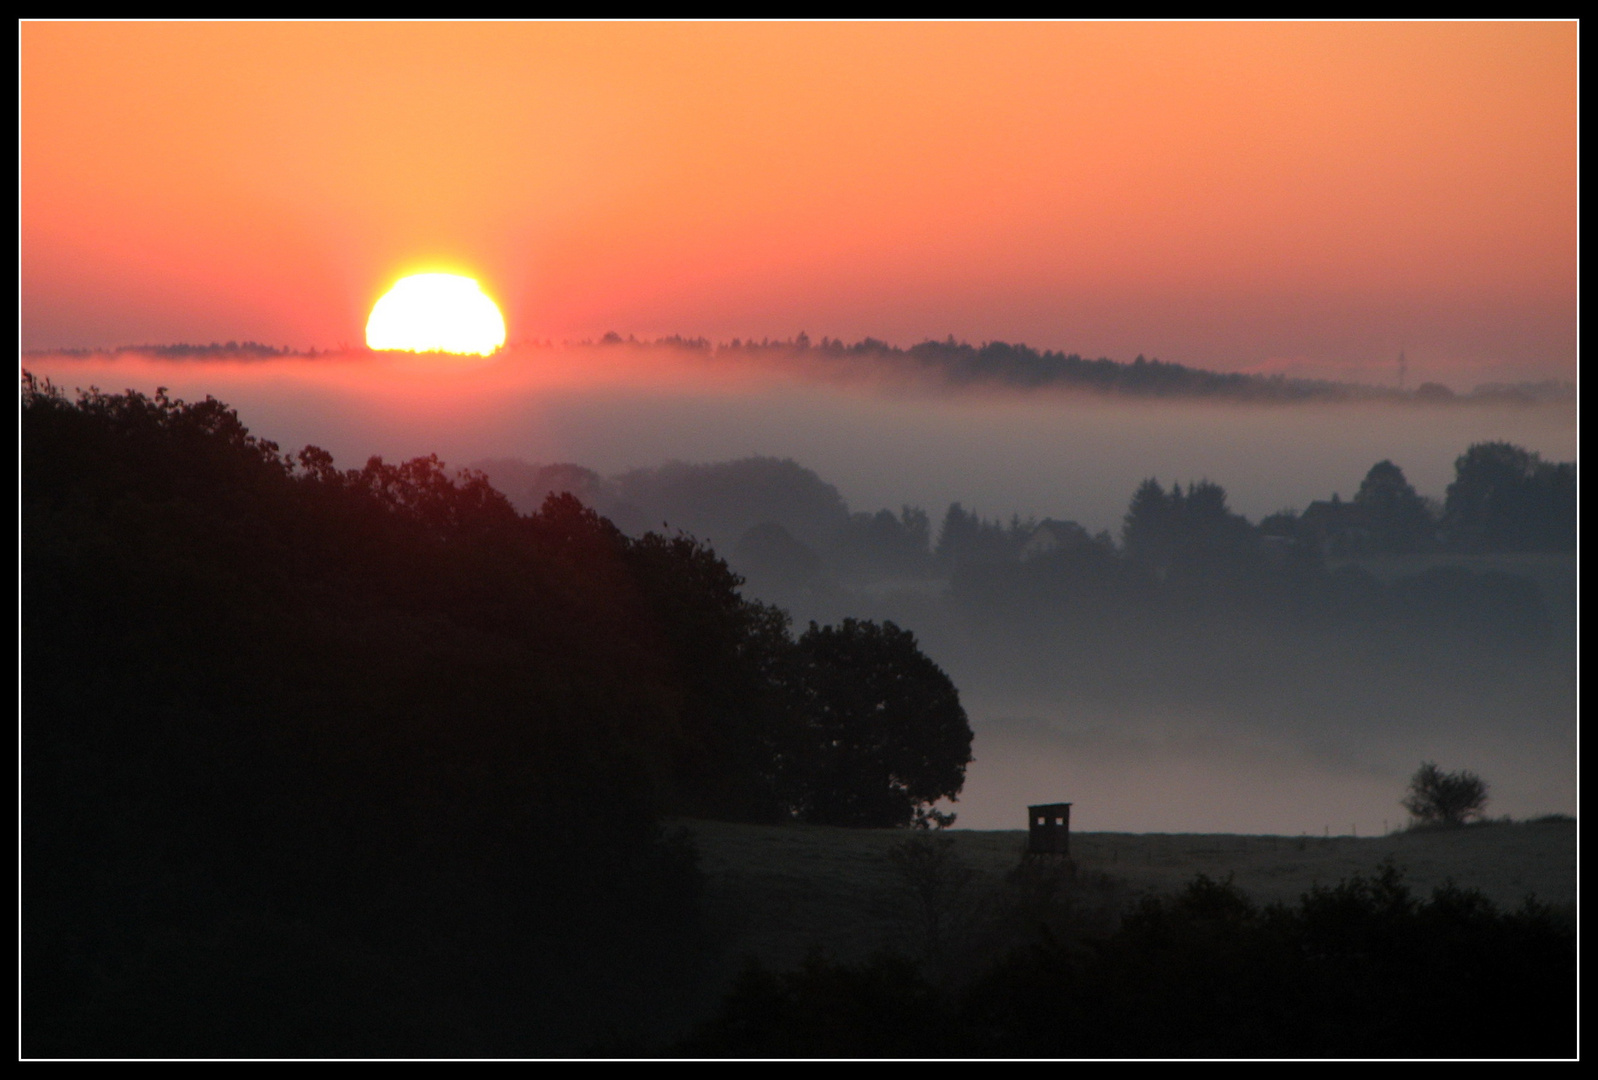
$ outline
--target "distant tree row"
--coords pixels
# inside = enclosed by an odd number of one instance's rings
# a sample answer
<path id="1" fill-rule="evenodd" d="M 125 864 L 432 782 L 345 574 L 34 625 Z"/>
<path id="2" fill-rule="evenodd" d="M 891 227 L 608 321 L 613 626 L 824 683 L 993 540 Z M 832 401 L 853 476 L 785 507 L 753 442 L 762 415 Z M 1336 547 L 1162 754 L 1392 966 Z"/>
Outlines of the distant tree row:
<path id="1" fill-rule="evenodd" d="M 1146 479 L 1133 494 L 1121 530 L 1121 554 L 1159 572 L 1239 567 L 1267 555 L 1313 561 L 1321 557 L 1446 551 L 1475 552 L 1574 551 L 1576 536 L 1576 464 L 1544 462 L 1538 454 L 1502 442 L 1474 444 L 1456 460 L 1456 477 L 1440 507 L 1418 494 L 1397 465 L 1385 459 L 1370 468 L 1350 503 L 1336 497 L 1312 503 L 1304 512 L 1284 511 L 1264 518 L 1257 527 L 1228 508 L 1226 490 L 1209 479 L 1165 489 L 1155 478 Z M 1074 522 L 985 519 L 955 503 L 948 508 L 930 563 L 948 569 L 964 563 L 1018 561 L 1066 548 L 1079 549 L 1090 540 L 1105 550 L 1115 550 L 1109 535 L 1091 537 Z"/>
<path id="2" fill-rule="evenodd" d="M 173 344 L 119 346 L 109 350 L 77 349 L 43 350 L 41 354 L 76 356 L 89 356 L 105 353 L 116 355 L 140 355 L 171 359 L 237 358 L 252 359 L 264 359 L 297 355 L 302 355 L 289 346 L 277 347 L 249 340 L 242 342 L 231 340 L 225 343 L 213 342 L 206 344 L 177 343 Z M 314 350 L 305 355 L 315 355 Z"/>
<path id="3" fill-rule="evenodd" d="M 1276 514 L 1255 526 L 1229 508 L 1224 488 L 1207 481 L 1166 488 L 1152 478 L 1139 486 L 1124 518 L 1119 548 L 1107 537 L 1092 539 L 1079 527 L 1047 522 L 1029 528 L 1005 529 L 994 521 L 978 527 L 961 511 L 955 536 L 971 537 L 967 548 L 950 545 L 949 598 L 970 625 L 1001 633 L 1027 654 L 1047 655 L 1047 642 L 1071 641 L 1073 657 L 1102 652 L 1099 670 L 1149 655 L 1182 657 L 1210 675 L 1237 664 L 1240 678 L 1250 662 L 1230 653 L 1207 654 L 1202 642 L 1222 625 L 1268 649 L 1306 634 L 1353 634 L 1361 649 L 1396 661 L 1456 663 L 1464 655 L 1526 658 L 1554 641 L 1554 623 L 1537 582 L 1503 570 L 1445 563 L 1386 580 L 1354 561 L 1337 562 L 1328 557 L 1387 552 L 1481 551 L 1471 543 L 1443 548 L 1438 520 L 1390 462 L 1372 468 L 1353 503 L 1316 503 L 1303 514 Z M 1562 467 L 1523 468 L 1520 492 L 1567 474 Z M 1460 459 L 1465 480 L 1451 489 L 1457 503 L 1460 490 L 1471 490 L 1472 463 L 1483 455 L 1477 447 Z"/>
<path id="4" fill-rule="evenodd" d="M 707 465 L 673 463 L 608 479 L 572 463 L 534 467 L 510 459 L 478 463 L 524 510 L 534 511 L 549 493 L 570 492 L 635 536 L 666 525 L 723 541 L 723 549 L 761 592 L 787 597 L 834 574 L 846 580 L 947 576 L 969 566 L 1110 553 L 1160 574 L 1247 573 L 1254 564 L 1312 566 L 1324 559 L 1392 553 L 1571 551 L 1575 550 L 1576 465 L 1545 462 L 1535 453 L 1506 443 L 1473 444 L 1456 462 L 1456 476 L 1441 504 L 1420 496 L 1391 460 L 1372 465 L 1348 502 L 1337 496 L 1267 516 L 1255 526 L 1228 508 L 1226 491 L 1209 479 L 1166 487 L 1150 477 L 1133 492 L 1117 541 L 1106 532 L 1093 536 L 1075 522 L 1031 517 L 987 518 L 957 502 L 950 505 L 935 530 L 928 512 L 916 506 L 851 513 L 836 488 L 791 460 L 757 458 Z"/>
<path id="5" fill-rule="evenodd" d="M 899 513 L 855 514 L 841 527 L 830 553 L 834 567 L 846 571 L 875 570 L 882 574 L 949 573 L 969 564 L 1017 562 L 1075 554 L 1088 559 L 1114 553 L 1159 575 L 1246 574 L 1261 564 L 1310 566 L 1327 556 L 1354 556 L 1384 553 L 1570 551 L 1575 550 L 1575 463 L 1546 463 L 1536 454 L 1506 443 L 1477 443 L 1456 461 L 1456 477 L 1440 507 L 1419 495 L 1395 463 L 1380 461 L 1367 472 L 1351 502 L 1337 498 L 1312 503 L 1304 512 L 1286 511 L 1266 517 L 1257 527 L 1229 508 L 1225 489 L 1208 479 L 1167 489 L 1151 477 L 1134 492 L 1121 528 L 1119 551 L 1108 533 L 1092 536 L 1075 522 L 1031 518 L 987 519 L 955 502 L 949 506 L 933 544 L 924 510 L 907 506 Z M 805 557 L 817 573 L 824 561 L 810 552 Z"/>
<path id="6" fill-rule="evenodd" d="M 686 349 L 707 354 L 763 355 L 830 367 L 837 374 L 879 374 L 921 376 L 954 385 L 995 385 L 1026 389 L 1048 387 L 1148 397 L 1183 397 L 1270 402 L 1306 402 L 1387 400 L 1436 405 L 1457 402 L 1530 405 L 1543 402 L 1574 400 L 1574 384 L 1558 381 L 1484 384 L 1464 395 L 1436 382 L 1424 383 L 1414 390 L 1337 381 L 1220 372 L 1138 356 L 1130 362 L 1106 358 L 1088 359 L 1078 354 L 995 341 L 975 345 L 949 337 L 902 348 L 871 336 L 852 343 L 824 336 L 815 342 L 803 331 L 789 339 L 740 339 L 717 345 L 704 338 L 663 337 L 647 341 L 609 331 L 595 344 L 611 347 Z"/>
<path id="7" fill-rule="evenodd" d="M 1344 504 L 1335 494 L 1329 501 L 1312 503 L 1302 514 L 1282 513 L 1262 522 L 1262 530 L 1271 535 L 1294 537 L 1330 555 L 1354 556 L 1377 553 L 1575 551 L 1576 539 L 1576 463 L 1545 463 L 1538 454 L 1504 442 L 1475 443 L 1455 461 L 1455 477 L 1441 506 L 1419 496 L 1392 461 L 1380 461 L 1367 473 L 1352 501 Z"/>

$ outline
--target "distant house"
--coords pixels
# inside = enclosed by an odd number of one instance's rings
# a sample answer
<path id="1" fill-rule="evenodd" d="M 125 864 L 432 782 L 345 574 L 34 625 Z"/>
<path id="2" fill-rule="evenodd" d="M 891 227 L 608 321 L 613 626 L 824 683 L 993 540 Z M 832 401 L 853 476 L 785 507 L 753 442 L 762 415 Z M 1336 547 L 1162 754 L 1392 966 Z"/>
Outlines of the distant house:
<path id="1" fill-rule="evenodd" d="M 1058 552 L 1069 552 L 1094 542 L 1086 530 L 1075 522 L 1044 519 L 1032 531 L 1021 547 L 1019 558 L 1023 561 Z"/>
<path id="2" fill-rule="evenodd" d="M 1369 512 L 1364 506 L 1351 502 L 1344 502 L 1334 495 L 1332 499 L 1312 502 L 1299 517 L 1300 534 L 1318 546 L 1322 554 L 1332 556 L 1360 554 L 1370 547 L 1373 535 L 1372 523 Z"/>
<path id="3" fill-rule="evenodd" d="M 1261 550 L 1270 564 L 1274 566 L 1282 566 L 1287 564 L 1298 541 L 1294 537 L 1276 534 L 1266 534 L 1261 537 Z"/>

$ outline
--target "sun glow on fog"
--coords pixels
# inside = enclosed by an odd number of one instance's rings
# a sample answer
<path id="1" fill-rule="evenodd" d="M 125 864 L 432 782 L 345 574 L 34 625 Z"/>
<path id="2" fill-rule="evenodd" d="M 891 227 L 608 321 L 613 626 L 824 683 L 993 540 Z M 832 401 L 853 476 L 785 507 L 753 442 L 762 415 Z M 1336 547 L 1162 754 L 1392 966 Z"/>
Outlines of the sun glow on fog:
<path id="1" fill-rule="evenodd" d="M 441 351 L 450 353 L 488 355 L 505 344 L 506 336 L 505 324 L 498 308 L 473 279 L 452 274 L 428 273 L 412 275 L 401 279 L 374 305 L 366 329 L 367 346 L 373 350 Z"/>

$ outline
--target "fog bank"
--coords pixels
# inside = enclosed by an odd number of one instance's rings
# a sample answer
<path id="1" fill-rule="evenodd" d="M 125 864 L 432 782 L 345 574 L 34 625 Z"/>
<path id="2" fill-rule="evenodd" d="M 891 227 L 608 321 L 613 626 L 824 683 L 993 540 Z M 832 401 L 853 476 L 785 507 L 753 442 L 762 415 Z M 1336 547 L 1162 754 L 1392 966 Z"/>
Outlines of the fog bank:
<path id="1" fill-rule="evenodd" d="M 287 358 L 250 363 L 29 356 L 28 368 L 63 385 L 151 391 L 162 385 L 181 398 L 216 396 L 234 406 L 252 430 L 292 450 L 310 442 L 331 451 L 342 468 L 357 466 L 374 453 L 393 461 L 435 452 L 452 466 L 494 457 L 576 462 L 605 474 L 672 461 L 713 462 L 759 455 L 795 459 L 834 483 L 855 511 L 912 504 L 934 509 L 956 501 L 985 514 L 1068 517 L 1093 530 L 1118 528 L 1130 491 L 1147 476 L 1169 483 L 1211 478 L 1227 488 L 1233 508 L 1253 519 L 1338 492 L 1347 499 L 1375 460 L 1393 460 L 1423 495 L 1441 498 L 1457 457 L 1473 441 L 1507 440 L 1555 460 L 1574 460 L 1577 442 L 1573 402 L 1518 406 L 1357 403 L 1260 405 L 1136 399 L 1044 391 L 945 390 L 803 378 L 786 368 L 738 366 L 657 352 L 538 349 L 488 361 L 427 358 Z"/>
<path id="2" fill-rule="evenodd" d="M 1138 482 L 1212 480 L 1225 487 L 1231 509 L 1253 520 L 1338 493 L 1348 500 L 1375 461 L 1393 460 L 1421 494 L 1441 501 L 1458 457 L 1473 442 L 1506 440 L 1560 462 L 1577 457 L 1574 404 L 1426 406 L 1380 402 L 1269 405 L 1155 400 L 1059 393 L 945 389 L 799 378 L 792 371 L 554 349 L 486 361 L 417 357 L 289 358 L 237 361 L 26 357 L 26 367 L 63 387 L 156 390 L 191 400 L 212 395 L 234 406 L 251 430 L 289 450 L 319 444 L 347 469 L 376 454 L 393 461 L 434 453 L 454 467 L 486 459 L 576 463 L 606 477 L 670 462 L 723 462 L 757 455 L 795 461 L 835 487 L 853 513 L 921 506 L 936 524 L 952 501 L 988 517 L 1057 518 L 1116 535 Z M 1494 568 L 1535 576 L 1557 633 L 1552 646 L 1527 659 L 1502 658 L 1485 646 L 1419 663 L 1378 656 L 1355 636 L 1294 639 L 1261 625 L 1230 637 L 1202 618 L 1146 635 L 1122 626 L 1114 643 L 1028 624 L 977 624 L 950 599 L 948 580 L 845 582 L 831 589 L 766 592 L 803 622 L 854 616 L 898 620 L 959 685 L 976 733 L 975 757 L 958 810 L 962 828 L 1020 828 L 1027 802 L 1074 801 L 1076 826 L 1094 830 L 1376 833 L 1400 822 L 1404 781 L 1422 759 L 1479 772 L 1494 786 L 1490 813 L 1575 812 L 1575 561 Z M 739 536 L 706 536 L 729 559 Z"/>

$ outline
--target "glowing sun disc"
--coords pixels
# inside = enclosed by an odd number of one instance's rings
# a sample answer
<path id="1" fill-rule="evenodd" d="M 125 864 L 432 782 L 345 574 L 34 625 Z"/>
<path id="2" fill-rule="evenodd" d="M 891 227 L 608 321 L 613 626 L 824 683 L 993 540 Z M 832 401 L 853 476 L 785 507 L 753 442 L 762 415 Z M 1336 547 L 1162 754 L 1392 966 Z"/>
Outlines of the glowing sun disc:
<path id="1" fill-rule="evenodd" d="M 505 324 L 498 308 L 473 279 L 453 274 L 425 273 L 402 278 L 373 306 L 366 329 L 367 346 L 373 350 L 438 351 L 460 354 L 488 355 L 505 344 Z"/>

